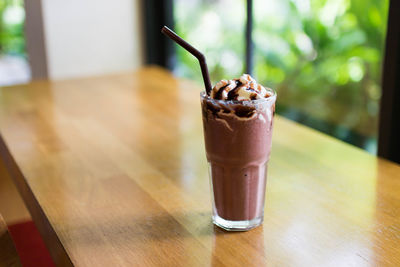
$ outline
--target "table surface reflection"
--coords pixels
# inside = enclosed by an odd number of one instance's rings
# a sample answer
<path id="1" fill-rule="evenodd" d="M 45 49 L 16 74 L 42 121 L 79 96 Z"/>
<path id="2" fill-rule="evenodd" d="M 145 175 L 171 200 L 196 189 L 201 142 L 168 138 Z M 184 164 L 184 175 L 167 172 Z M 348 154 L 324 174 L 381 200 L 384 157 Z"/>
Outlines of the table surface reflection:
<path id="1" fill-rule="evenodd" d="M 209 184 L 202 131 L 199 92 L 201 87 L 189 81 L 175 78 L 164 70 L 154 67 L 147 67 L 131 73 L 53 82 L 43 81 L 0 89 L 0 129 L 2 137 L 0 147 L 2 158 L 21 193 L 56 263 L 61 266 L 282 266 L 400 266 L 400 167 L 335 139 L 276 115 L 271 159 L 269 164 L 264 225 L 248 232 L 234 233 L 225 232 L 212 225 Z"/>

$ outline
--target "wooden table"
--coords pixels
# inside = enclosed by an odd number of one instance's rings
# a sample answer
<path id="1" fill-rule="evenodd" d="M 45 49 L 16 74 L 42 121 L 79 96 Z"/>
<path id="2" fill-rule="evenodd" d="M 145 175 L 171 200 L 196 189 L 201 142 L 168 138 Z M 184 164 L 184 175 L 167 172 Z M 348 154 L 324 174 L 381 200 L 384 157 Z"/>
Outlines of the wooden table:
<path id="1" fill-rule="evenodd" d="M 233 233 L 224 232 L 212 225 L 210 195 L 202 129 L 199 95 L 201 88 L 188 81 L 173 78 L 169 73 L 157 68 L 144 68 L 134 73 L 54 82 L 42 81 L 0 89 L 0 107 L 1 155 L 21 193 L 57 265 L 96 266 L 362 266 L 400 266 L 400 167 L 371 155 L 359 149 L 278 116 L 275 123 L 272 156 L 269 167 L 264 225 L 249 232 Z"/>

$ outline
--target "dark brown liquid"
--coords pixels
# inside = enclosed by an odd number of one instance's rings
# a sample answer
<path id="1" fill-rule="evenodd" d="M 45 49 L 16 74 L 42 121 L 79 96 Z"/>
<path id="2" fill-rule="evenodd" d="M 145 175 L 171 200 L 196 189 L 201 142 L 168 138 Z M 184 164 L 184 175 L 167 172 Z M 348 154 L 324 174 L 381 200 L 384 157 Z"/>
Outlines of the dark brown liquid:
<path id="1" fill-rule="evenodd" d="M 237 104 L 227 108 L 232 108 L 232 112 L 228 114 L 225 106 L 218 108 L 218 105 L 213 105 L 204 98 L 202 105 L 203 107 L 203 121 L 205 140 L 207 158 L 211 167 L 212 183 L 216 212 L 222 219 L 235 221 L 244 220 L 249 220 L 261 217 L 263 214 L 264 200 L 266 183 L 266 164 L 270 155 L 272 128 L 273 106 L 263 111 Z"/>

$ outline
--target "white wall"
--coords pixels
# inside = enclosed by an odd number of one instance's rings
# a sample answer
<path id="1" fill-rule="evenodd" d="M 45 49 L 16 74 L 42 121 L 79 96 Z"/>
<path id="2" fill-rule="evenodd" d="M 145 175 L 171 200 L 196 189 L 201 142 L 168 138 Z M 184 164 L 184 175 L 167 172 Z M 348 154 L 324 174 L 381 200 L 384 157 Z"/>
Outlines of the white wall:
<path id="1" fill-rule="evenodd" d="M 139 0 L 117 0 L 113 1 L 105 0 L 42 0 L 44 31 L 48 70 L 50 79 L 61 79 L 75 77 L 96 75 L 131 70 L 136 68 L 142 64 L 142 41 L 140 26 Z"/>

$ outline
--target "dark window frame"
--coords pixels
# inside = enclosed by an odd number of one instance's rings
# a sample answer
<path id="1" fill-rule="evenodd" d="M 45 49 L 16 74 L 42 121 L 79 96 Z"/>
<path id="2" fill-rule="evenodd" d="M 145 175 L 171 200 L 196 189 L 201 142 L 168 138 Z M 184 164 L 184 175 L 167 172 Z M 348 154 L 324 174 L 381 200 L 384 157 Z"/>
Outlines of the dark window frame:
<path id="1" fill-rule="evenodd" d="M 158 65 L 166 68 L 172 70 L 175 63 L 175 54 L 174 45 L 171 40 L 170 40 L 161 34 L 161 28 L 165 25 L 174 30 L 173 7 L 173 0 L 164 0 L 160 1 L 156 0 L 142 0 L 142 6 L 144 17 L 145 60 L 145 64 L 150 65 Z"/>
<path id="2" fill-rule="evenodd" d="M 400 163 L 400 80 L 400 2 L 395 0 L 390 0 L 389 7 L 385 52 L 383 67 L 382 82 L 382 93 L 380 105 L 379 124 L 378 151 L 378 155 L 382 157 L 398 163 Z"/>

